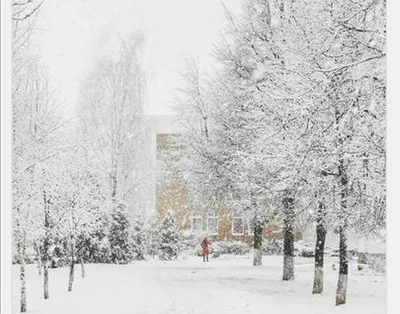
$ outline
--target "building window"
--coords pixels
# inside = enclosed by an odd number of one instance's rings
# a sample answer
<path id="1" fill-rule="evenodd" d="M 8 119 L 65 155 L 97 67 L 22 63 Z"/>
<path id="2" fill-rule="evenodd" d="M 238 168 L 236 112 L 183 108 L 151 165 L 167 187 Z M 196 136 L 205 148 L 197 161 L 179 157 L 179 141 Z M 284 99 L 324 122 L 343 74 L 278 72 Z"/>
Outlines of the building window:
<path id="1" fill-rule="evenodd" d="M 235 235 L 243 235 L 244 233 L 244 221 L 243 217 L 234 217 L 232 220 L 232 234 Z"/>
<path id="2" fill-rule="evenodd" d="M 194 233 L 201 232 L 203 230 L 202 221 L 203 223 L 202 217 L 198 217 L 192 217 L 192 232 Z"/>
<path id="3" fill-rule="evenodd" d="M 254 219 L 249 219 L 247 224 L 248 230 L 248 235 L 254 235 L 255 227 Z"/>
<path id="4" fill-rule="evenodd" d="M 208 217 L 207 222 L 207 231 L 208 235 L 217 235 L 218 233 L 218 218 L 216 217 Z"/>

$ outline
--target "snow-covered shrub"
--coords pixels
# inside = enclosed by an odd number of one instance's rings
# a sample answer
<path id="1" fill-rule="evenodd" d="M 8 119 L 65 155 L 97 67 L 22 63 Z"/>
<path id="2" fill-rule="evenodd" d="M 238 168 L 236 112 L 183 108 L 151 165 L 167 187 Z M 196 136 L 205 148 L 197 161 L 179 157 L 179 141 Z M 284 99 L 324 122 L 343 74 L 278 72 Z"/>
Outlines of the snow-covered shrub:
<path id="1" fill-rule="evenodd" d="M 357 260 L 358 264 L 367 264 L 367 255 L 364 253 L 358 253 L 358 257 Z"/>
<path id="2" fill-rule="evenodd" d="M 237 241 L 218 241 L 212 243 L 211 249 L 214 250 L 218 251 L 218 254 L 226 254 L 243 255 L 249 253 L 251 248 L 249 244 L 243 242 Z"/>
<path id="3" fill-rule="evenodd" d="M 221 254 L 220 250 L 217 248 L 212 248 L 210 249 L 210 253 L 212 257 L 213 258 L 218 258 Z"/>
<path id="4" fill-rule="evenodd" d="M 200 242 L 201 242 L 195 235 L 191 234 L 189 235 L 183 235 L 182 244 L 182 249 L 185 250 L 198 249 Z"/>
<path id="5" fill-rule="evenodd" d="M 84 263 L 110 263 L 110 249 L 109 240 L 107 236 L 102 231 L 98 230 L 98 231 L 84 235 L 84 234 L 79 235 L 77 241 L 76 247 L 78 251 L 78 255 L 82 258 Z"/>
<path id="6" fill-rule="evenodd" d="M 102 263 L 108 263 L 110 262 L 111 250 L 110 243 L 108 237 L 105 236 L 105 237 L 100 240 L 98 248 L 99 248 L 98 254 L 95 262 Z"/>
<path id="7" fill-rule="evenodd" d="M 268 255 L 281 255 L 283 251 L 283 244 L 281 240 L 271 240 L 263 242 L 262 246 L 262 250 L 263 254 Z"/>
<path id="8" fill-rule="evenodd" d="M 98 215 L 95 222 L 87 228 L 82 228 L 80 232 L 77 234 L 76 241 L 76 255 L 80 261 L 81 258 L 84 263 L 110 263 L 110 246 L 108 234 L 109 226 L 109 218 L 111 217 L 103 213 Z"/>
<path id="9" fill-rule="evenodd" d="M 210 246 L 209 249 L 210 255 L 214 258 L 216 258 L 220 256 L 221 254 L 220 248 L 218 247 L 218 243 L 216 246 Z M 196 248 L 195 249 L 195 254 L 198 256 L 202 256 L 203 254 L 202 248 L 198 245 L 200 247 Z"/>
<path id="10" fill-rule="evenodd" d="M 296 255 L 303 257 L 314 257 L 315 255 L 315 249 L 313 245 L 309 243 L 307 243 L 303 241 L 299 241 L 295 242 L 295 251 Z"/>
<path id="11" fill-rule="evenodd" d="M 170 260 L 173 258 L 177 258 L 178 254 L 182 248 L 182 232 L 178 227 L 172 214 L 172 213 L 168 212 L 162 224 L 160 232 L 159 258 L 163 260 Z"/>
<path id="12" fill-rule="evenodd" d="M 57 243 L 53 245 L 49 248 L 50 252 L 51 268 L 55 268 L 64 266 L 68 265 L 69 261 L 70 252 L 70 248 L 67 247 L 67 241 L 57 241 Z"/>
<path id="13" fill-rule="evenodd" d="M 368 265 L 370 269 L 374 270 L 375 272 L 382 273 L 386 273 L 386 254 L 367 254 L 367 265 Z"/>

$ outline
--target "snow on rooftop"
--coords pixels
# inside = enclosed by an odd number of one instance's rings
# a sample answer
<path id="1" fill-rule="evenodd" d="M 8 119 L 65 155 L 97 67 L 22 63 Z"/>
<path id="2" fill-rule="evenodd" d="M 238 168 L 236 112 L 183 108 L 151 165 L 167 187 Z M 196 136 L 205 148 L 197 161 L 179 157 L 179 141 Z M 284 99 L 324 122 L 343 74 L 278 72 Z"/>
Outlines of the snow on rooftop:
<path id="1" fill-rule="evenodd" d="M 178 118 L 174 115 L 146 115 L 145 117 L 145 121 L 152 127 L 153 133 L 157 134 L 166 133 L 182 133 L 183 131 L 182 127 L 179 125 Z"/>

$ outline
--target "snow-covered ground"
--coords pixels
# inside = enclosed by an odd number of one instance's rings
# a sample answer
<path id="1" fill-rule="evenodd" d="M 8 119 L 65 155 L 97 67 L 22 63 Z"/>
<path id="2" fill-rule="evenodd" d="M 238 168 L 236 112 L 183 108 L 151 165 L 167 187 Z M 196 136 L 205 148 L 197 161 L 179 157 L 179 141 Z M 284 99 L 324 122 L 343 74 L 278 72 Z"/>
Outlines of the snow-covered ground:
<path id="1" fill-rule="evenodd" d="M 356 314 L 382 314 L 386 312 L 386 277 L 357 269 L 355 263 L 350 263 L 347 304 L 336 308 L 334 303 L 337 272 L 332 269 L 333 260 L 327 259 L 325 271 L 325 290 L 323 295 L 312 295 L 313 258 L 296 258 L 295 274 L 297 278 L 291 282 L 282 282 L 282 256 L 263 256 L 263 267 L 253 267 L 251 256 L 222 256 L 217 259 L 211 259 L 209 263 L 203 263 L 200 257 L 186 256 L 174 261 L 167 262 L 152 260 L 123 265 L 110 265 L 98 264 L 86 265 L 86 276 L 83 280 L 80 276 L 80 266 L 76 268 L 75 282 L 73 292 L 67 292 L 68 280 L 68 268 L 50 269 L 50 299 L 46 300 L 42 298 L 42 279 L 34 265 L 29 265 L 27 271 L 27 293 L 28 313 L 43 314 L 88 314 L 181 313 L 185 314 L 194 313 L 223 313 L 314 314 L 349 313 Z M 18 266 L 13 266 L 13 313 L 19 313 L 19 301 Z"/>

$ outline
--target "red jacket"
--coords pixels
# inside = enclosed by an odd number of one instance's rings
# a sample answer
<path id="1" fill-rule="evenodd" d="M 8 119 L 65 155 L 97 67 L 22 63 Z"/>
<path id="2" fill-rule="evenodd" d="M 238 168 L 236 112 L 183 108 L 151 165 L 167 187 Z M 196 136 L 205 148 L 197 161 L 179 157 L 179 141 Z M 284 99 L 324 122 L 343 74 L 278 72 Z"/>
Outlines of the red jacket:
<path id="1" fill-rule="evenodd" d="M 203 255 L 208 255 L 209 253 L 209 245 L 211 245 L 211 242 L 206 238 L 208 237 L 205 237 L 202 242 L 201 244 L 202 250 Z"/>

